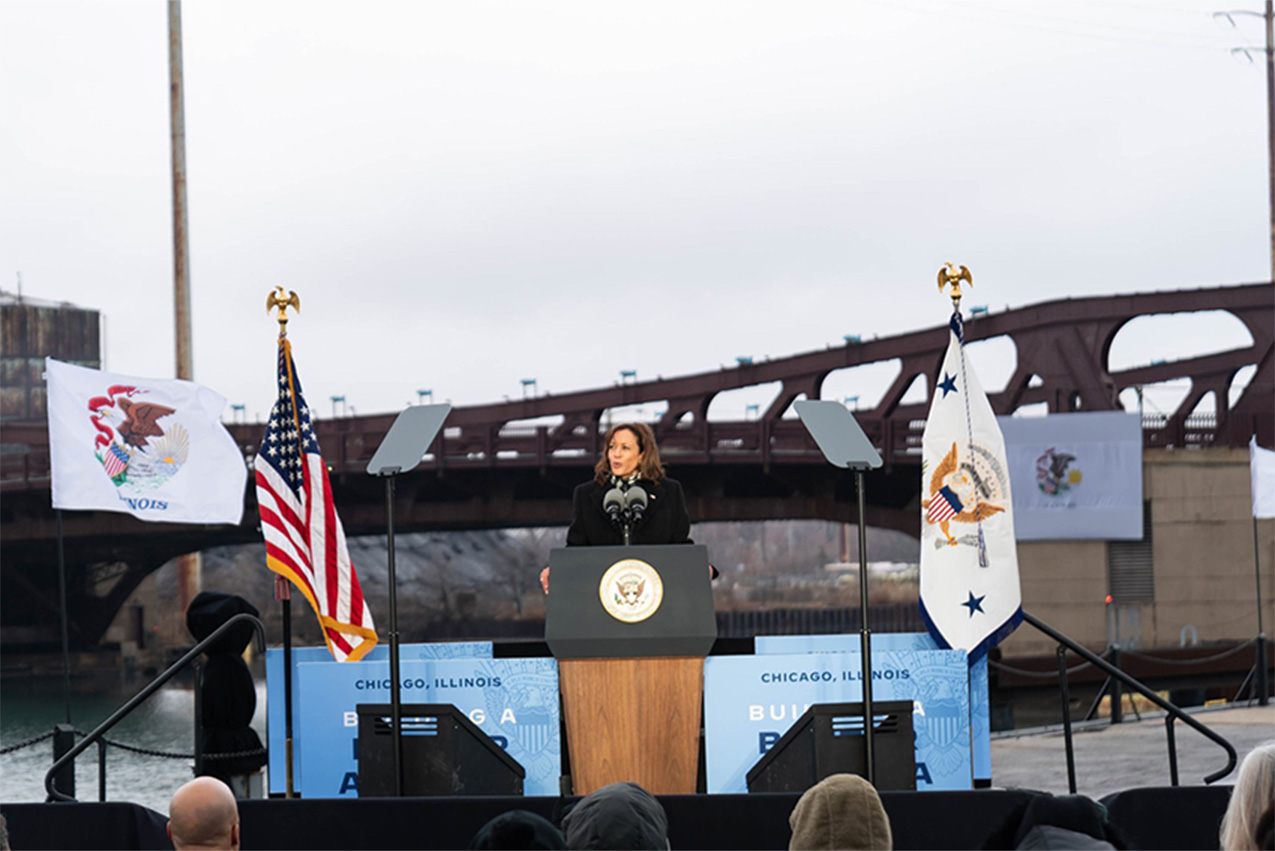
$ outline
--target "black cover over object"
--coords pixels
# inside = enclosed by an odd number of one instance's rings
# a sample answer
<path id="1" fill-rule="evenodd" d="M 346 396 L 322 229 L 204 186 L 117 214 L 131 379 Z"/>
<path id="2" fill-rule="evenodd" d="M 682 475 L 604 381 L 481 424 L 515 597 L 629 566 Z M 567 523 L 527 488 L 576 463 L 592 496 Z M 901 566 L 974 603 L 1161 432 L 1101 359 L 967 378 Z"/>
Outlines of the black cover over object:
<path id="1" fill-rule="evenodd" d="M 234 626 L 205 651 L 207 661 L 200 675 L 202 692 L 201 709 L 203 760 L 203 774 L 227 781 L 233 776 L 254 773 L 268 761 L 260 738 L 250 725 L 256 708 L 256 692 L 251 672 L 241 655 L 255 633 L 249 622 Z M 201 592 L 190 604 L 186 616 L 188 629 L 196 640 L 202 640 L 235 615 L 246 613 L 257 617 L 260 613 L 254 606 L 239 596 L 215 592 Z M 217 754 L 262 751 L 256 755 L 224 759 L 215 758 Z"/>

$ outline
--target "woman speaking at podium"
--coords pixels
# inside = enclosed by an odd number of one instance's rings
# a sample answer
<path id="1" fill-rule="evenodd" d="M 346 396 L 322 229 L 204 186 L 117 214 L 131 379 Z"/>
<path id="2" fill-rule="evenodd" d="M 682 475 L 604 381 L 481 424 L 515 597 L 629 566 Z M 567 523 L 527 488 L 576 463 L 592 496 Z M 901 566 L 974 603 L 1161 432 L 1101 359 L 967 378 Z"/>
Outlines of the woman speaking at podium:
<path id="1" fill-rule="evenodd" d="M 646 492 L 648 499 L 644 514 L 631 528 L 630 543 L 635 545 L 689 544 L 690 521 L 682 489 L 678 482 L 665 476 L 654 435 L 650 427 L 643 423 L 613 425 L 607 432 L 604 443 L 606 450 L 595 466 L 594 479 L 575 488 L 573 499 L 573 519 L 567 533 L 566 546 L 617 546 L 623 544 L 622 528 L 608 516 L 603 503 L 605 494 L 615 488 L 626 494 L 635 486 Z"/>
<path id="2" fill-rule="evenodd" d="M 615 488 L 625 495 L 635 486 L 647 494 L 646 507 L 640 519 L 631 525 L 629 542 L 634 545 L 689 544 L 690 520 L 681 486 L 678 482 L 665 476 L 654 434 L 650 427 L 643 423 L 625 423 L 609 427 L 604 440 L 605 452 L 595 466 L 594 479 L 576 487 L 573 496 L 573 518 L 567 533 L 566 546 L 619 546 L 625 542 L 621 527 L 604 508 L 604 497 Z M 548 593 L 549 568 L 545 568 L 540 576 L 542 587 Z"/>

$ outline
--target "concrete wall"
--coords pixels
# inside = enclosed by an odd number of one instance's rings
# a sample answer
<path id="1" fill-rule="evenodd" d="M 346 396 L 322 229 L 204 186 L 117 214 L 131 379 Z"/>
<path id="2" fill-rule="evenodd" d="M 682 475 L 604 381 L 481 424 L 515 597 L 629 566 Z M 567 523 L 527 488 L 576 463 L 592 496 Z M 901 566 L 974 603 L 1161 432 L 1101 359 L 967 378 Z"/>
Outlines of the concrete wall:
<path id="1" fill-rule="evenodd" d="M 1144 647 L 1177 646 L 1184 627 L 1193 626 L 1201 642 L 1255 638 L 1258 626 L 1248 450 L 1223 448 L 1192 450 L 1144 450 L 1144 498 L 1150 501 L 1152 550 L 1155 591 L 1153 602 L 1107 610 L 1107 543 L 1102 541 L 1020 542 L 1019 555 L 1024 609 L 1096 651 L 1108 644 L 1108 622 L 1119 614 L 1121 639 L 1133 639 Z M 1263 604 L 1263 624 L 1268 636 L 1275 634 L 1275 519 L 1257 520 Z M 1005 655 L 1052 653 L 1055 645 L 1033 628 L 1023 625 L 1002 646 Z"/>

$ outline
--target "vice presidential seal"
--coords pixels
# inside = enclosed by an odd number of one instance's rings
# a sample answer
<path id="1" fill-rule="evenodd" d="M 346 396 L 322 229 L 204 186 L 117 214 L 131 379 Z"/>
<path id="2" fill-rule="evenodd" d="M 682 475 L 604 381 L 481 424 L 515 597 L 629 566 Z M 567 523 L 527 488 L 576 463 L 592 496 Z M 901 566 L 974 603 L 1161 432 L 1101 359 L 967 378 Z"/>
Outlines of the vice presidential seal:
<path id="1" fill-rule="evenodd" d="M 613 618 L 626 623 L 635 623 L 647 619 L 657 611 L 662 601 L 663 593 L 663 583 L 658 573 L 649 563 L 636 559 L 624 559 L 615 563 L 604 573 L 599 586 L 599 594 L 603 607 Z"/>

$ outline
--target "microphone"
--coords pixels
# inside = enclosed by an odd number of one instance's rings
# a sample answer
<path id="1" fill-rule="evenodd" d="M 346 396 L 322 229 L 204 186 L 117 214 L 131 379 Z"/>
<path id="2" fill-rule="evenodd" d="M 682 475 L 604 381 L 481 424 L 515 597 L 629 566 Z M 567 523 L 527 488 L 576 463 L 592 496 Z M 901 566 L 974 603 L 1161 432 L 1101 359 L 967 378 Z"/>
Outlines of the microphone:
<path id="1" fill-rule="evenodd" d="M 648 494 L 644 489 L 636 485 L 632 485 L 624 496 L 625 500 L 625 508 L 632 516 L 635 523 L 640 521 L 648 504 Z"/>
<path id="2" fill-rule="evenodd" d="M 625 499 L 623 492 L 618 488 L 613 488 L 604 494 L 602 505 L 604 512 L 614 521 L 618 521 L 620 513 L 624 509 Z"/>

